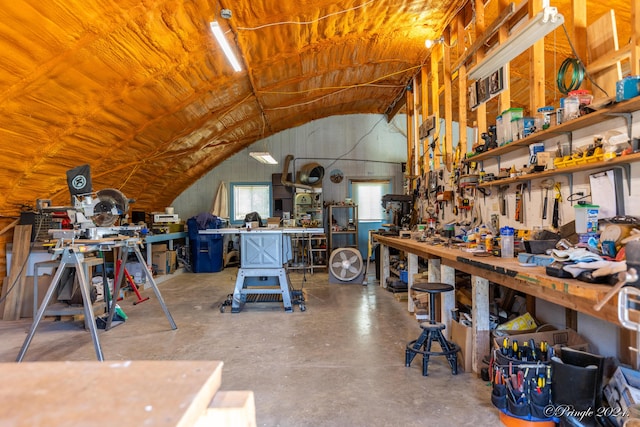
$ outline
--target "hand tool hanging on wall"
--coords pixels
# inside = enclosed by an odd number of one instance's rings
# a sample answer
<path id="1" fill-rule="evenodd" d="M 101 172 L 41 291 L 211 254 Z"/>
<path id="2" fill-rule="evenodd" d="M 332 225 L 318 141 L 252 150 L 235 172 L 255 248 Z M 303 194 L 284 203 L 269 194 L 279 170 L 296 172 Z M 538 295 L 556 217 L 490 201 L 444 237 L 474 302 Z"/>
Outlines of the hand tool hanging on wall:
<path id="1" fill-rule="evenodd" d="M 509 187 L 508 185 L 503 185 L 505 186 L 500 186 L 498 192 L 499 192 L 500 214 L 504 216 L 508 215 L 507 214 L 507 206 L 506 201 L 505 194 Z"/>
<path id="2" fill-rule="evenodd" d="M 516 196 L 516 204 L 515 215 L 514 219 L 519 222 L 523 223 L 523 211 L 522 213 L 523 206 L 523 202 L 522 185 L 518 185 L 517 187 Z"/>
<path id="3" fill-rule="evenodd" d="M 562 198 L 560 190 L 561 186 L 561 183 L 556 183 L 554 184 L 555 196 L 554 205 L 553 207 L 552 226 L 557 229 L 559 226 L 559 205 L 561 201 L 562 203 Z"/>
<path id="4" fill-rule="evenodd" d="M 548 194 L 549 190 L 553 188 L 555 183 L 556 182 L 552 179 L 546 179 L 541 182 L 541 187 L 545 190 L 543 202 L 542 218 L 543 220 L 547 219 L 548 196 Z"/>

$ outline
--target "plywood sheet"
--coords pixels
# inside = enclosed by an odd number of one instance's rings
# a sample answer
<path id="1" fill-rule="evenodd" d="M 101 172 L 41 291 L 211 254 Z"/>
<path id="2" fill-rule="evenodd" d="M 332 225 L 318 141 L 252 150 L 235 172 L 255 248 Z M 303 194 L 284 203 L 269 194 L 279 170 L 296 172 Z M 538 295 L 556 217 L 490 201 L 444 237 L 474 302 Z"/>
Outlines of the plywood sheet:
<path id="1" fill-rule="evenodd" d="M 587 47 L 590 62 L 618 50 L 617 28 L 614 10 L 611 10 L 587 27 Z M 622 74 L 620 61 L 613 63 L 608 67 L 603 70 L 593 74 L 592 77 L 598 85 L 608 93 L 606 94 L 596 87 L 593 87 L 594 103 L 606 98 L 615 98 L 616 88 L 616 82 L 622 78 Z"/>
<path id="2" fill-rule="evenodd" d="M 112 362 L 50 362 L 10 363 L 0 364 L 0 425 L 19 427 L 47 426 L 86 427 L 112 425 L 147 426 L 192 426 L 205 413 L 220 385 L 223 362 L 217 361 L 116 361 Z"/>

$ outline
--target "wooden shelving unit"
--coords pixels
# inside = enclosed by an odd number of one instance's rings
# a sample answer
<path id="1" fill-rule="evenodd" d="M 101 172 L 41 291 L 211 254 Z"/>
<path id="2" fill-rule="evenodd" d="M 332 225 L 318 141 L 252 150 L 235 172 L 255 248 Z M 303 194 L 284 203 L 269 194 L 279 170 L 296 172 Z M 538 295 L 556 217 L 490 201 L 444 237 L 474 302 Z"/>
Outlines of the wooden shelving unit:
<path id="1" fill-rule="evenodd" d="M 327 220 L 328 228 L 328 244 L 329 254 L 340 242 L 340 247 L 358 247 L 358 205 L 330 205 L 328 209 L 328 216 Z M 337 213 L 340 212 L 339 216 L 338 225 L 342 229 L 338 230 L 334 230 L 331 222 L 334 217 L 334 213 Z M 353 228 L 343 230 L 342 227 L 348 227 L 348 223 L 340 224 L 340 221 L 347 221 L 351 220 L 353 224 Z"/>

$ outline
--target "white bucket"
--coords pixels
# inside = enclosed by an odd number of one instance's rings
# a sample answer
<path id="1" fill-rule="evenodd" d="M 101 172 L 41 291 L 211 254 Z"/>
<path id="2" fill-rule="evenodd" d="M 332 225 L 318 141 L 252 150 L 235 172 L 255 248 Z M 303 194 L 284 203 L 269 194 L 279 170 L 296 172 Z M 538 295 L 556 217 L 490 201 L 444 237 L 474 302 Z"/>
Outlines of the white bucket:
<path id="1" fill-rule="evenodd" d="M 165 209 L 165 213 L 169 215 L 173 215 L 174 213 L 174 207 L 166 207 Z"/>

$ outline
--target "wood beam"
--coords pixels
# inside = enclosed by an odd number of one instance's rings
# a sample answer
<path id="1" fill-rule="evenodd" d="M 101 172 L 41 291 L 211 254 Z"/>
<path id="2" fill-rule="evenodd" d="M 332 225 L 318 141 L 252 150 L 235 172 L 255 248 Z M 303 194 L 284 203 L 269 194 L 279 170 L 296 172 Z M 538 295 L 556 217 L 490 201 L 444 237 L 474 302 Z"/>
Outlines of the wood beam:
<path id="1" fill-rule="evenodd" d="M 631 46 L 631 75 L 640 75 L 640 4 L 636 1 L 631 1 L 631 25 L 632 29 Z"/>
<path id="2" fill-rule="evenodd" d="M 481 39 L 484 37 L 485 29 L 484 0 L 475 0 L 476 22 L 476 39 Z M 480 135 L 487 130 L 486 104 L 482 102 L 476 109 L 476 119 L 478 131 L 477 134 Z M 476 58 L 476 63 L 479 63 L 485 56 L 484 48 L 479 48 L 475 54 Z M 475 146 L 478 142 L 477 140 L 471 142 Z"/>
<path id="3" fill-rule="evenodd" d="M 413 121 L 412 117 L 413 113 L 413 97 L 412 92 L 406 90 L 405 94 L 406 114 L 407 138 L 407 163 L 406 172 L 409 177 L 416 176 L 414 153 L 413 140 Z M 412 191 L 413 189 L 413 184 L 411 182 L 409 186 Z"/>
<path id="4" fill-rule="evenodd" d="M 441 141 L 441 147 L 443 148 L 442 157 L 442 161 L 449 172 L 451 172 L 452 158 L 453 121 L 452 80 L 451 73 L 450 38 L 450 32 L 447 28 L 443 35 L 444 39 L 443 48 L 443 75 L 444 97 L 444 106 L 445 132 L 444 141 Z"/>
<path id="5" fill-rule="evenodd" d="M 483 32 L 480 36 L 476 31 L 476 41 L 467 49 L 465 54 L 460 57 L 452 67 L 452 71 L 456 71 L 480 50 L 484 50 L 485 45 L 498 31 L 516 12 L 516 8 L 514 3 L 509 3 L 500 13 L 499 15 L 492 23 L 489 27 L 485 29 L 483 27 Z M 476 0 L 476 29 L 477 27 L 477 11 L 478 3 Z M 483 16 L 483 22 L 484 20 L 484 3 L 482 4 Z"/>
<path id="6" fill-rule="evenodd" d="M 529 115 L 533 116 L 539 107 L 546 105 L 545 92 L 545 44 L 544 37 L 533 44 L 530 49 L 530 87 L 529 110 Z M 542 0 L 529 0 L 528 4 L 529 12 L 529 17 L 535 16 L 538 12 L 542 10 Z"/>
<path id="7" fill-rule="evenodd" d="M 434 49 L 430 56 L 431 68 L 430 78 L 431 76 L 431 103 L 432 111 L 436 118 L 435 123 L 435 127 L 433 131 L 433 136 L 435 144 L 432 155 L 433 155 L 433 167 L 435 171 L 440 167 L 441 157 L 441 152 L 440 148 L 442 141 L 440 121 L 440 111 L 439 88 L 440 84 L 439 71 L 439 55 L 437 54 L 438 50 Z M 428 155 L 425 152 L 425 157 Z"/>
<path id="8" fill-rule="evenodd" d="M 510 64 L 508 63 L 503 66 L 503 84 L 504 88 L 498 98 L 498 114 L 509 109 L 511 105 L 510 76 Z M 508 27 L 504 25 L 499 28 L 498 35 L 498 40 L 501 45 L 508 39 Z M 499 6 L 502 11 L 509 6 L 508 0 L 499 0 Z"/>
<path id="9" fill-rule="evenodd" d="M 459 138 L 458 142 L 461 146 L 461 153 L 466 153 L 469 149 L 467 142 L 467 110 L 468 106 L 467 101 L 467 74 L 466 65 L 462 64 L 458 69 L 457 73 L 458 85 L 458 109 L 459 131 Z M 464 22 L 464 17 L 461 12 L 456 18 L 457 43 L 458 55 L 459 59 L 463 55 L 466 49 L 465 41 L 466 33 Z"/>
<path id="10" fill-rule="evenodd" d="M 421 68 L 421 78 L 422 86 L 421 84 L 422 94 L 422 116 L 423 122 L 428 117 L 429 113 L 429 83 L 428 69 L 425 64 Z M 428 156 L 429 150 L 429 138 L 425 138 L 422 142 L 423 164 L 422 166 L 424 171 L 427 172 L 430 170 L 430 165 Z"/>

